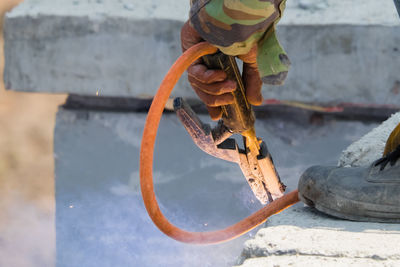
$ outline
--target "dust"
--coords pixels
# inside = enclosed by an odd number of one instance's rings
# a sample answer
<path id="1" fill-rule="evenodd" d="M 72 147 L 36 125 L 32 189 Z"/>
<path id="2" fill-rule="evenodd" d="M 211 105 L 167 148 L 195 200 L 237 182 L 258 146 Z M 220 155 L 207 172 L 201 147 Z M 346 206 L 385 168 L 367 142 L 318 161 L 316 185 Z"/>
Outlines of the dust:
<path id="1" fill-rule="evenodd" d="M 0 79 L 0 266 L 26 267 L 31 266 L 53 266 L 55 257 L 55 237 L 54 216 L 55 204 L 54 199 L 53 134 L 55 115 L 58 105 L 64 102 L 65 95 L 52 96 L 43 94 L 18 93 L 10 91 L 5 91 L 3 79 Z M 2 32 L 3 14 L 22 0 L 0 1 L 0 31 Z M 4 69 L 3 46 L 3 37 L 1 33 L 0 38 L 0 71 L 1 77 Z"/>

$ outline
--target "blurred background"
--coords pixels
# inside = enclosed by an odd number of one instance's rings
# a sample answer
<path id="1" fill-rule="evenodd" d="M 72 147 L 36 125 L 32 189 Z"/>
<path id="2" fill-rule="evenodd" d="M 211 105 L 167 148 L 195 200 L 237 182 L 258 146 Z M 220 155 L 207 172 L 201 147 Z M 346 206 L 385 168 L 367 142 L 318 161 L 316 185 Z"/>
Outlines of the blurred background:
<path id="1" fill-rule="evenodd" d="M 40 266 L 49 266 L 53 264 L 55 247 L 54 214 L 54 188 L 53 139 L 54 123 L 57 106 L 65 101 L 66 95 L 53 95 L 9 92 L 5 90 L 3 80 L 3 69 L 4 65 L 2 28 L 3 24 L 3 14 L 22 1 L 20 0 L 0 1 L 0 28 L 1 32 L 0 41 L 0 71 L 1 75 L 0 84 L 0 227 L 0 266 L 33 266 L 31 259 L 19 255 L 31 255 L 44 264 Z M 40 240 L 40 247 L 28 242 Z M 21 206 L 25 209 L 21 213 Z"/>

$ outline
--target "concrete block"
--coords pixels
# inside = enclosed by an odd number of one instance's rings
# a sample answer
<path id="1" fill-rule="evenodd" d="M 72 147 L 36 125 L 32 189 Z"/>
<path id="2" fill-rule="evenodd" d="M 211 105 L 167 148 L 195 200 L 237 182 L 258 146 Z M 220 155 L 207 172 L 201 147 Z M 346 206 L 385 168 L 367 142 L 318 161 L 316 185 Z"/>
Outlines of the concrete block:
<path id="1" fill-rule="evenodd" d="M 245 267 L 260 266 L 383 266 L 398 266 L 400 262 L 400 251 L 396 245 L 400 240 L 400 228 L 397 224 L 363 223 L 340 220 L 327 216 L 299 204 L 269 219 L 266 228 L 261 229 L 254 238 L 245 242 L 242 258 L 241 266 Z"/>
<path id="2" fill-rule="evenodd" d="M 148 96 L 153 94 L 172 63 L 180 55 L 179 30 L 189 8 L 189 1 L 176 1 L 172 2 L 160 1 L 120 1 L 106 0 L 102 1 L 70 0 L 53 1 L 45 0 L 28 0 L 20 5 L 7 15 L 5 23 L 6 53 L 5 58 L 6 63 L 5 78 L 6 87 L 28 91 L 39 91 L 59 93 L 73 93 L 89 95 L 95 95 L 97 91 L 102 95 L 125 96 Z M 181 82 L 176 92 L 189 91 Z"/>
<path id="3" fill-rule="evenodd" d="M 294 256 L 270 256 L 266 257 L 250 258 L 245 261 L 240 267 L 273 267 L 282 266 L 305 267 L 322 267 L 320 266 L 329 267 L 346 266 L 371 267 L 382 266 L 389 267 L 394 267 L 398 266 L 399 262 L 398 260 L 386 260 L 382 262 L 378 260 L 361 258 L 342 258 L 314 256 L 292 255 Z"/>
<path id="4" fill-rule="evenodd" d="M 394 129 L 400 122 L 400 113 L 395 113 L 388 119 L 381 124 L 365 135 L 359 140 L 355 142 L 343 151 L 338 164 L 340 166 L 350 166 L 354 167 L 361 166 L 366 166 L 371 164 L 378 159 L 382 157 L 386 142 L 390 134 Z"/>
<path id="5" fill-rule="evenodd" d="M 395 245 L 399 241 L 400 228 L 398 224 L 371 223 L 355 222 L 342 220 L 325 215 L 309 207 L 302 207 L 303 204 L 298 204 L 273 217 L 268 220 L 266 227 L 259 230 L 254 239 L 245 242 L 239 267 L 266 266 L 398 266 L 400 262 L 400 251 Z M 364 166 L 370 164 L 382 155 L 386 141 L 391 132 L 400 122 L 400 112 L 392 115 L 389 119 L 370 131 L 343 151 L 339 161 L 339 166 Z"/>
<path id="6" fill-rule="evenodd" d="M 8 89 L 18 90 L 93 95 L 98 91 L 100 95 L 115 96 L 150 96 L 154 94 L 167 70 L 180 53 L 179 31 L 182 24 L 187 18 L 189 0 L 167 1 L 87 0 L 27 0 L 5 16 L 5 82 Z M 291 59 L 293 65 L 285 85 L 281 87 L 265 87 L 265 97 L 312 102 L 356 102 L 382 104 L 399 104 L 400 78 L 398 72 L 400 68 L 400 21 L 392 1 L 358 0 L 353 1 L 315 0 L 288 0 L 288 7 L 279 25 L 278 34 Z M 174 91 L 174 95 L 195 97 L 184 77 Z"/>
<path id="7" fill-rule="evenodd" d="M 163 266 L 232 266 L 240 254 L 244 240 L 255 233 L 254 232 L 227 243 L 213 246 L 193 246 L 181 244 L 163 235 L 151 222 L 144 208 L 139 188 L 139 151 L 142 132 L 146 114 L 91 111 L 83 110 L 68 110 L 61 108 L 57 114 L 54 145 L 55 161 L 57 266 L 97 266 L 139 266 L 148 267 Z M 254 197 L 238 166 L 209 156 L 196 147 L 174 114 L 166 114 L 162 119 L 156 144 L 154 170 L 156 193 L 163 213 L 175 224 L 185 229 L 195 231 L 216 230 L 232 224 L 262 207 Z M 266 141 L 280 175 L 290 191 L 296 188 L 299 176 L 309 166 L 315 164 L 334 164 L 342 149 L 377 125 L 348 122 L 326 121 L 323 126 L 311 125 L 278 118 L 256 121 L 257 134 Z M 331 144 L 328 150 L 323 144 Z M 201 116 L 206 122 L 208 117 Z"/>
<path id="8" fill-rule="evenodd" d="M 240 253 L 244 237 L 222 245 L 205 247 L 192 246 L 179 243 L 165 236 L 154 226 L 147 214 L 143 204 L 139 187 L 139 152 L 145 114 L 77 111 L 68 111 L 62 109 L 58 112 L 55 133 L 56 224 L 56 267 L 84 266 L 89 267 L 129 266 L 221 266 L 227 263 L 233 264 L 236 256 Z M 232 164 L 217 161 L 196 149 L 190 138 L 180 126 L 175 116 L 168 115 L 162 122 L 155 153 L 154 176 L 158 200 L 163 213 L 175 224 L 188 230 L 201 231 L 221 228 L 238 220 L 260 206 L 251 196 L 238 167 Z"/>

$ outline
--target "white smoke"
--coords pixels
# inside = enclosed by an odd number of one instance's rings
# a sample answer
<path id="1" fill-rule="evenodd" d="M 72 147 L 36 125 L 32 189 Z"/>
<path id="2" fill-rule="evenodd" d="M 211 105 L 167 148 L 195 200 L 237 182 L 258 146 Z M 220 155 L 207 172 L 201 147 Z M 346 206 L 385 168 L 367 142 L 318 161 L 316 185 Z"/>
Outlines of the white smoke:
<path id="1" fill-rule="evenodd" d="M 7 193 L 7 199 L 2 198 L 0 208 L 1 213 L 0 222 L 0 267 L 39 267 L 54 266 L 55 256 L 55 236 L 54 213 L 40 207 L 40 206 L 33 204 L 31 200 L 26 199 L 21 195 L 17 193 Z"/>

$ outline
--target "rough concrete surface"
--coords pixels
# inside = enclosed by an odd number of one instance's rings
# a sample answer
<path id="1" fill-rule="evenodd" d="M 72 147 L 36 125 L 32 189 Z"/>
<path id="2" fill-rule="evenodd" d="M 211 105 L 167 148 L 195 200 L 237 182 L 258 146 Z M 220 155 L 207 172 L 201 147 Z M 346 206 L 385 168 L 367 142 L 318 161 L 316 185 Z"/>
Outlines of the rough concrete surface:
<path id="1" fill-rule="evenodd" d="M 400 239 L 400 225 L 396 224 L 363 223 L 340 220 L 322 214 L 300 204 L 270 218 L 265 228 L 260 229 L 254 239 L 246 241 L 242 255 L 242 267 L 267 266 L 400 266 L 400 250 L 398 246 Z"/>
<path id="2" fill-rule="evenodd" d="M 131 96 L 148 96 L 153 95 L 168 69 L 180 53 L 179 31 L 182 24 L 187 17 L 189 0 L 168 1 L 86 0 L 27 0 L 5 17 L 5 52 L 6 58 L 5 79 L 7 88 L 16 90 L 58 92 L 67 92 L 92 95 L 99 91 L 100 95 Z M 382 104 L 399 104 L 400 81 L 397 71 L 400 67 L 400 23 L 392 1 L 369 1 L 297 0 L 288 2 L 288 8 L 277 30 L 293 64 L 286 83 L 283 87 L 264 87 L 266 97 L 313 102 L 356 102 Z M 184 78 L 174 91 L 174 95 L 194 97 Z"/>
<path id="3" fill-rule="evenodd" d="M 254 232 L 227 243 L 211 246 L 194 246 L 178 243 L 165 236 L 151 222 L 144 208 L 139 189 L 139 152 L 145 114 L 66 110 L 61 108 L 57 115 L 54 145 L 55 156 L 57 267 L 82 266 L 88 267 L 129 266 L 156 267 L 177 266 L 232 266 L 240 254 L 245 239 L 252 236 Z M 219 229 L 239 221 L 261 207 L 250 190 L 237 165 L 213 158 L 196 147 L 174 114 L 166 114 L 162 119 L 156 144 L 154 170 L 156 194 L 164 214 L 175 224 L 188 230 L 202 231 Z M 259 118 L 256 123 L 256 133 L 266 141 L 280 175 L 290 191 L 296 188 L 299 176 L 308 166 L 316 164 L 335 164 L 342 149 L 377 125 L 358 122 L 325 121 L 322 125 L 310 125 L 307 121 L 273 118 L 266 119 Z M 207 116 L 200 116 L 207 122 Z"/>
<path id="4" fill-rule="evenodd" d="M 243 267 L 275 267 L 296 266 L 319 267 L 323 266 L 326 267 L 351 266 L 368 267 L 374 267 L 378 266 L 387 267 L 397 267 L 400 262 L 396 260 L 392 260 L 378 261 L 369 259 L 357 258 L 343 258 L 339 259 L 332 257 L 327 257 L 315 256 L 311 257 L 307 256 L 296 255 L 294 256 L 272 256 L 266 257 L 252 258 L 247 260 L 240 266 Z"/>
<path id="5" fill-rule="evenodd" d="M 365 166 L 370 164 L 381 157 L 382 157 L 386 142 L 390 134 L 394 129 L 400 122 L 400 112 L 395 114 L 394 114 L 387 120 L 357 141 L 352 144 L 347 148 L 343 151 L 338 164 L 340 166 L 354 166 L 352 167 L 361 166 Z"/>
<path id="6" fill-rule="evenodd" d="M 343 0 L 339 1 L 333 0 L 292 0 L 287 2 L 287 8 L 285 12 L 285 15 L 282 21 L 288 24 L 324 24 L 328 25 L 333 24 L 364 25 L 378 24 L 383 25 L 398 25 L 399 22 L 393 1 L 351 0 Z"/>
<path id="7" fill-rule="evenodd" d="M 312 209 L 299 204 L 273 217 L 267 222 L 267 227 L 259 230 L 254 239 L 246 241 L 242 255 L 241 267 L 268 266 L 391 266 L 400 266 L 400 249 L 397 245 L 400 241 L 400 224 L 365 223 L 346 221 L 327 216 Z M 400 122 L 400 113 L 396 113 L 343 151 L 339 161 L 339 166 L 362 166 L 370 164 L 381 156 L 387 139 L 391 132 Z"/>

